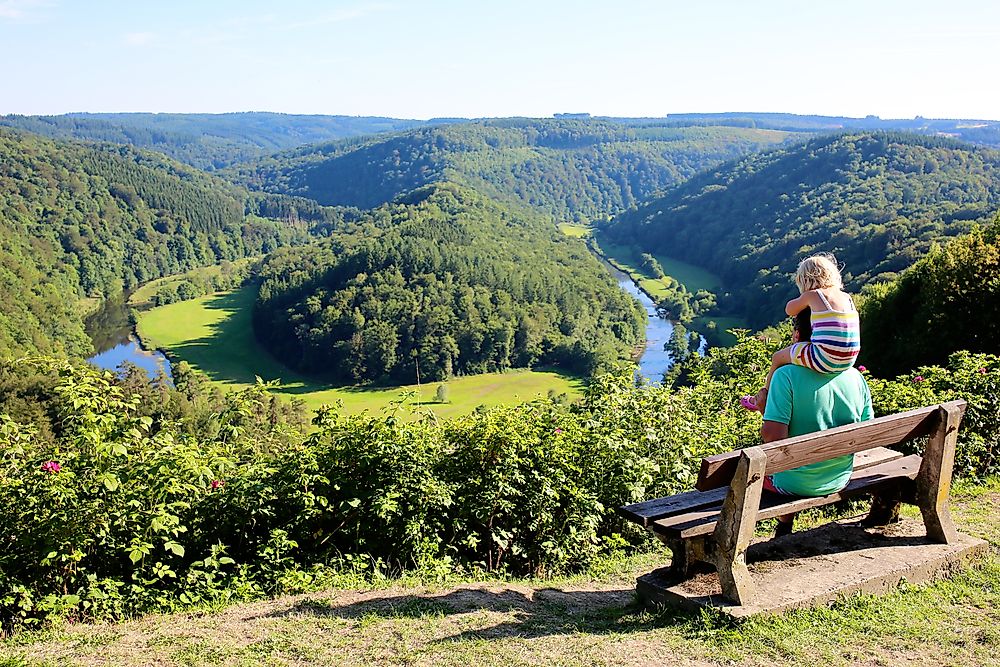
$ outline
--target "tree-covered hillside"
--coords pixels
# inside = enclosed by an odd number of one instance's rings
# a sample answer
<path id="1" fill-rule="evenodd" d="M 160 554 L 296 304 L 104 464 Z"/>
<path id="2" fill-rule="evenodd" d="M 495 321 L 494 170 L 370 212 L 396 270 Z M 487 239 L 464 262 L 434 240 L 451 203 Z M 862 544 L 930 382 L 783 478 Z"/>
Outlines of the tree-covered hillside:
<path id="1" fill-rule="evenodd" d="M 442 179 L 470 186 L 493 198 L 528 205 L 563 219 L 595 219 L 626 209 L 651 194 L 728 159 L 785 142 L 796 135 L 778 131 L 727 127 L 678 127 L 674 124 L 635 125 L 599 120 L 500 119 L 418 129 L 387 137 L 351 140 L 293 150 L 230 171 L 232 176 L 252 189 L 309 197 L 323 204 L 369 208 L 392 200 L 402 193 Z"/>
<path id="2" fill-rule="evenodd" d="M 633 299 L 619 289 L 581 242 L 561 236 L 544 217 L 519 214 L 462 186 L 439 183 L 414 192 L 399 201 L 373 210 L 350 235 L 332 237 L 327 243 L 275 252 L 265 262 L 255 316 L 256 336 L 278 357 L 296 369 L 328 375 L 342 381 L 363 381 L 433 379 L 549 363 L 586 373 L 625 357 L 643 340 L 645 313 Z"/>
<path id="3" fill-rule="evenodd" d="M 39 351 L 82 355 L 90 351 L 78 310 L 81 298 L 106 296 L 168 274 L 257 254 L 306 239 L 309 222 L 280 222 L 245 214 L 246 191 L 159 156 L 128 147 L 58 142 L 12 130 L 0 130 L 0 228 L 4 237 L 0 252 L 0 355 Z M 269 198 L 257 202 L 257 207 L 274 207 Z"/>
<path id="4" fill-rule="evenodd" d="M 944 365 L 951 354 L 959 350 L 995 354 L 1000 353 L 1000 216 L 992 224 L 932 248 L 928 254 L 904 272 L 894 281 L 872 285 L 867 291 L 861 308 L 863 345 L 862 361 L 883 377 L 898 374 L 921 365 Z"/>
<path id="5" fill-rule="evenodd" d="M 864 118 L 776 113 L 728 112 L 724 113 L 704 113 L 670 114 L 667 119 L 676 123 L 699 124 L 712 124 L 775 129 L 786 131 L 824 133 L 847 131 L 904 131 L 933 136 L 946 136 L 989 147 L 1000 148 L 1000 121 L 967 119 L 931 119 L 918 116 L 912 119 L 885 119 L 871 115 Z"/>
<path id="6" fill-rule="evenodd" d="M 848 288 L 857 291 L 866 281 L 890 279 L 924 255 L 934 241 L 968 231 L 974 222 L 989 219 L 1000 204 L 1000 153 L 951 140 L 899 133 L 862 133 L 819 138 L 804 144 L 753 155 L 700 175 L 610 222 L 606 230 L 610 238 L 696 263 L 721 275 L 732 296 L 720 305 L 746 316 L 754 326 L 765 326 L 782 317 L 784 301 L 796 293 L 790 276 L 801 257 L 817 251 L 832 251 L 844 265 Z"/>
<path id="7" fill-rule="evenodd" d="M 86 140 L 124 144 L 155 150 L 187 164 L 206 170 L 212 170 L 304 144 L 324 142 L 353 136 L 405 130 L 425 123 L 421 121 L 375 117 L 300 115 L 255 112 L 218 114 L 82 113 L 53 116 L 0 116 L 0 125 L 18 128 L 53 138 Z"/>

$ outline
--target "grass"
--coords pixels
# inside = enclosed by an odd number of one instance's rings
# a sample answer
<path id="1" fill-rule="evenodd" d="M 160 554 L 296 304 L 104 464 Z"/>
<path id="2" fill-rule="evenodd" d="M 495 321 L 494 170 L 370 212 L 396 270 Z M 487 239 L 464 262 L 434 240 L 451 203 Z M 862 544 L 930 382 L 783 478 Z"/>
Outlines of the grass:
<path id="1" fill-rule="evenodd" d="M 152 304 L 152 298 L 161 287 L 178 284 L 184 281 L 197 280 L 201 278 L 209 278 L 221 275 L 222 269 L 221 264 L 212 266 L 197 268 L 187 272 L 158 279 L 145 284 L 135 290 L 130 296 L 127 304 L 135 308 L 149 308 Z M 237 260 L 231 263 L 234 270 L 238 270 L 260 258 L 254 257 Z"/>
<path id="2" fill-rule="evenodd" d="M 634 577 L 664 563 L 665 555 L 655 552 L 604 560 L 580 575 L 547 579 L 446 582 L 407 580 L 361 589 L 331 590 L 230 607 L 220 611 L 151 616 L 117 624 L 71 625 L 16 636 L 0 643 L 0 665 L 54 664 L 263 665 L 475 665 L 509 667 L 524 665 L 678 665 L 682 666 L 743 665 L 1000 665 L 1000 560 L 995 551 L 1000 541 L 1000 481 L 993 479 L 984 485 L 956 484 L 951 508 L 961 530 L 989 539 L 995 549 L 975 567 L 966 568 L 949 579 L 920 586 L 904 585 L 883 595 L 853 595 L 827 607 L 796 611 L 734 624 L 710 614 L 644 610 L 633 602 Z"/>
<path id="3" fill-rule="evenodd" d="M 247 287 L 143 311 L 137 314 L 137 331 L 145 346 L 164 350 L 172 360 L 184 360 L 221 387 L 240 388 L 252 385 L 258 376 L 266 380 L 281 380 L 276 393 L 303 400 L 309 411 L 341 400 L 344 412 L 352 414 L 366 410 L 377 411 L 410 392 L 415 392 L 410 401 L 444 418 L 470 413 L 480 405 L 488 407 L 546 395 L 550 390 L 576 398 L 582 394 L 583 383 L 581 379 L 553 371 L 516 371 L 454 378 L 447 383 L 450 402 L 442 404 L 433 401 L 439 382 L 390 387 L 333 387 L 293 372 L 276 360 L 257 343 L 252 333 L 251 316 L 256 287 Z"/>
<path id="4" fill-rule="evenodd" d="M 745 329 L 749 328 L 746 322 L 743 318 L 728 316 L 705 316 L 696 318 L 692 321 L 691 328 L 704 334 L 710 345 L 725 347 L 736 344 L 736 337 L 728 330 L 738 328 Z M 714 322 L 714 327 L 709 325 Z"/>
<path id="5" fill-rule="evenodd" d="M 652 253 L 663 268 L 665 274 L 672 277 L 693 293 L 700 289 L 716 292 L 721 286 L 721 279 L 716 275 L 702 268 L 662 254 Z M 658 284 L 661 282 L 641 270 L 641 255 L 643 251 L 635 247 L 615 244 L 601 235 L 596 238 L 601 249 L 619 268 L 637 279 L 646 279 Z M 658 289 L 662 292 L 665 288 L 661 285 Z"/>
<path id="6" fill-rule="evenodd" d="M 568 236 L 576 238 L 585 238 L 591 236 L 592 230 L 590 226 L 572 223 L 559 223 L 558 227 L 562 233 Z"/>

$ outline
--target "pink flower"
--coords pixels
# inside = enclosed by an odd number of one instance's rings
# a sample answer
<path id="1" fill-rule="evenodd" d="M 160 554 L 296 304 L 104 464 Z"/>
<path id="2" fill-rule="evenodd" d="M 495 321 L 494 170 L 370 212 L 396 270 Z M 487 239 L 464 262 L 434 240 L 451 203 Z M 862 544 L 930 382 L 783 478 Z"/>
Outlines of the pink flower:
<path id="1" fill-rule="evenodd" d="M 213 490 L 217 490 L 223 486 L 224 486 L 225 482 L 222 480 L 213 480 L 211 483 L 211 489 Z"/>
<path id="2" fill-rule="evenodd" d="M 918 375 L 913 378 L 913 382 L 921 382 L 925 381 L 925 379 L 922 375 Z"/>
<path id="3" fill-rule="evenodd" d="M 41 467 L 43 471 L 52 473 L 56 473 L 60 472 L 61 468 L 60 464 L 58 462 L 50 460 L 43 463 Z"/>
<path id="4" fill-rule="evenodd" d="M 862 365 L 859 365 L 857 368 L 858 371 L 863 373 L 867 371 L 867 370 L 866 366 Z"/>
<path id="5" fill-rule="evenodd" d="M 982 367 L 977 371 L 981 374 L 985 374 L 988 372 L 987 369 L 988 368 Z"/>
<path id="6" fill-rule="evenodd" d="M 559 434 L 563 433 L 563 429 L 559 428 L 556 428 L 554 431 L 555 434 Z"/>

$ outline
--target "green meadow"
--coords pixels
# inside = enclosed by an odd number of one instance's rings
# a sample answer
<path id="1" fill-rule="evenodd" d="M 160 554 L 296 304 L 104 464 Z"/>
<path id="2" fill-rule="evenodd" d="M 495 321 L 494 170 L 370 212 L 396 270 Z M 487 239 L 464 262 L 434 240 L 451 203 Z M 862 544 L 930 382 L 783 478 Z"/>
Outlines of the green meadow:
<path id="1" fill-rule="evenodd" d="M 352 387 L 334 387 L 293 372 L 276 360 L 256 342 L 252 332 L 251 317 L 256 287 L 251 286 L 155 308 L 137 313 L 137 331 L 145 346 L 162 350 L 174 361 L 184 360 L 221 387 L 235 389 L 251 386 L 258 376 L 265 380 L 279 380 L 276 393 L 304 401 L 309 411 L 341 401 L 345 413 L 377 411 L 406 395 L 410 404 L 444 418 L 467 414 L 481 406 L 487 407 L 545 396 L 551 391 L 576 399 L 583 393 L 583 379 L 552 371 L 525 370 L 453 378 L 447 382 L 449 402 L 440 404 L 434 400 L 439 382 L 389 387 L 356 386 Z"/>
<path id="2" fill-rule="evenodd" d="M 660 280 L 645 273 L 641 268 L 641 255 L 643 251 L 633 246 L 613 244 L 606 237 L 596 236 L 600 248 L 617 267 L 642 283 L 643 289 L 656 299 L 657 292 L 661 294 L 667 290 Z M 663 268 L 665 274 L 674 278 L 692 292 L 702 289 L 716 292 L 721 286 L 721 281 L 718 276 L 702 268 L 665 255 L 652 253 Z"/>
<path id="3" fill-rule="evenodd" d="M 586 225 L 571 223 L 559 223 L 558 227 L 561 232 L 567 236 L 578 238 L 584 238 L 589 237 L 592 233 L 592 228 Z"/>

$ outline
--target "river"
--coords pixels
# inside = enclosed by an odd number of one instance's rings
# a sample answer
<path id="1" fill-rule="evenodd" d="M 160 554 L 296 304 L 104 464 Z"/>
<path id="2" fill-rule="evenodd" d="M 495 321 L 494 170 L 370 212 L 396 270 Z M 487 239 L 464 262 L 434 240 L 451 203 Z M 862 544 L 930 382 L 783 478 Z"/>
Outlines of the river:
<path id="1" fill-rule="evenodd" d="M 668 342 L 673 331 L 673 322 L 658 315 L 655 304 L 650 297 L 637 286 L 627 274 L 619 270 L 602 258 L 597 257 L 617 281 L 619 287 L 637 299 L 647 312 L 646 338 L 645 348 L 639 359 L 638 375 L 652 382 L 660 382 L 664 373 L 670 368 L 673 362 L 672 355 L 664 349 L 664 344 Z"/>
<path id="2" fill-rule="evenodd" d="M 144 350 L 135 333 L 126 296 L 104 301 L 98 310 L 86 318 L 85 325 L 86 331 L 91 338 L 96 352 L 88 361 L 99 368 L 116 371 L 122 363 L 128 362 L 142 368 L 151 379 L 155 379 L 162 372 L 169 381 L 171 370 L 169 361 L 161 352 Z"/>
<path id="3" fill-rule="evenodd" d="M 170 378 L 170 362 L 161 352 L 145 350 L 135 334 L 126 296 L 118 298 L 106 300 L 97 311 L 85 319 L 86 330 L 94 345 L 96 352 L 88 361 L 99 368 L 115 371 L 126 361 L 143 369 L 152 380 L 161 373 Z M 615 279 L 620 288 L 639 300 L 647 313 L 646 339 L 645 347 L 639 359 L 638 375 L 652 382 L 660 382 L 664 372 L 670 368 L 673 362 L 671 354 L 664 350 L 664 345 L 669 339 L 673 330 L 673 322 L 658 315 L 655 304 L 625 273 L 617 269 L 602 258 L 598 258 Z"/>

